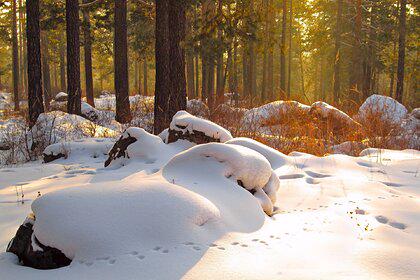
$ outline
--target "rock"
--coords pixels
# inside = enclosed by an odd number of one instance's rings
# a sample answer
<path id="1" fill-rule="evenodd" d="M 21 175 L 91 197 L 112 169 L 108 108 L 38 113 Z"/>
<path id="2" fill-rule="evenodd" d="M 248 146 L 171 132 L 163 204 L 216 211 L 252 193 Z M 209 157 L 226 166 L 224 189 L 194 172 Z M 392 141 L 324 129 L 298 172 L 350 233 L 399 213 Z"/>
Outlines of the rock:
<path id="1" fill-rule="evenodd" d="M 180 130 L 174 130 L 170 129 L 169 128 L 168 133 L 167 143 L 172 143 L 177 141 L 178 140 L 186 140 L 196 144 L 201 144 L 213 142 L 220 142 L 220 139 L 215 138 L 207 136 L 205 133 L 200 131 L 194 130 L 190 133 L 188 130 L 184 131 Z M 184 128 L 180 127 L 178 128 L 182 129 Z"/>
<path id="2" fill-rule="evenodd" d="M 31 214 L 19 228 L 14 238 L 10 242 L 6 251 L 15 254 L 17 256 L 24 266 L 26 266 L 38 269 L 53 269 L 67 266 L 72 262 L 60 250 L 41 244 L 33 233 L 33 225 L 35 221 L 35 217 Z"/>
<path id="3" fill-rule="evenodd" d="M 411 115 L 417 119 L 420 119 L 420 108 L 415 108 L 414 110 L 413 108 Z"/>
<path id="4" fill-rule="evenodd" d="M 114 145 L 107 155 L 109 155 L 107 160 L 106 161 L 104 166 L 107 167 L 111 162 L 120 157 L 127 157 L 126 151 L 128 146 L 133 143 L 137 141 L 137 138 L 133 137 L 126 131 L 119 139 Z"/>
<path id="5" fill-rule="evenodd" d="M 374 94 L 367 98 L 364 103 L 360 106 L 359 111 L 356 118 L 362 122 L 371 122 L 373 118 L 378 118 L 385 122 L 393 124 L 397 124 L 401 122 L 407 115 L 408 111 L 405 106 L 400 103 L 392 98 L 391 97 Z"/>
<path id="6" fill-rule="evenodd" d="M 56 160 L 60 158 L 66 158 L 66 155 L 62 153 L 55 154 L 51 153 L 52 154 L 47 154 L 43 153 L 43 161 L 44 163 L 48 163 Z"/>

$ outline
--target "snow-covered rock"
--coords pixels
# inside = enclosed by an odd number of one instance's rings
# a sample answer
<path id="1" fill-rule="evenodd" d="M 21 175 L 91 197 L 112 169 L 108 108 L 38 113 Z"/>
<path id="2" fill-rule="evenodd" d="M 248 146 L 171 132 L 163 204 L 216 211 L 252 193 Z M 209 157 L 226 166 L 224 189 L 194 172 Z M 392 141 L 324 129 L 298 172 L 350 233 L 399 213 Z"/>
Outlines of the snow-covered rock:
<path id="1" fill-rule="evenodd" d="M 295 114 L 304 114 L 309 112 L 310 108 L 309 106 L 300 103 L 296 101 L 286 101 L 280 100 L 269 103 L 263 105 L 259 107 L 248 110 L 244 115 L 243 123 L 250 125 L 254 124 L 259 126 L 263 126 L 274 123 L 278 122 L 283 117 L 287 116 L 291 117 Z"/>
<path id="2" fill-rule="evenodd" d="M 384 121 L 392 123 L 397 124 L 403 120 L 406 116 L 408 112 L 404 105 L 403 105 L 391 97 L 380 95 L 375 94 L 368 97 L 365 101 L 360 107 L 358 112 L 357 117 L 361 122 L 365 121 L 369 121 L 369 118 L 374 117 L 379 117 Z"/>
<path id="3" fill-rule="evenodd" d="M 232 139 L 232 134 L 224 128 L 210 121 L 196 117 L 192 115 L 185 111 L 178 111 L 174 116 L 171 121 L 168 133 L 168 143 L 171 143 L 181 139 L 187 140 L 193 143 L 199 144 L 211 142 L 225 142 Z"/>
<path id="4" fill-rule="evenodd" d="M 184 166 L 189 163 L 191 173 L 194 173 L 196 169 L 205 168 L 205 164 L 193 163 L 196 161 L 204 161 L 209 158 L 225 165 L 221 174 L 212 174 L 212 176 L 223 176 L 236 182 L 242 187 L 252 193 L 259 202 L 263 210 L 269 215 L 273 214 L 274 204 L 276 200 L 275 196 L 280 184 L 278 177 L 274 174 L 269 161 L 262 155 L 254 150 L 238 145 L 228 145 L 220 143 L 208 143 L 193 147 L 175 156 L 167 163 L 163 169 L 163 175 L 169 180 L 170 170 L 177 169 L 177 166 Z"/>
<path id="5" fill-rule="evenodd" d="M 185 143 L 179 143 L 179 145 L 166 145 L 160 137 L 149 133 L 142 128 L 130 127 L 124 131 L 119 139 L 108 153 L 108 158 L 105 163 L 105 167 L 112 165 L 116 166 L 127 165 L 130 161 L 137 160 L 145 162 L 154 162 L 158 161 L 164 163 L 177 153 L 191 146 L 191 144 Z"/>
<path id="6" fill-rule="evenodd" d="M 344 112 L 324 102 L 320 101 L 313 103 L 310 108 L 310 113 L 316 115 L 321 118 L 326 119 L 331 119 L 332 121 L 340 123 L 341 125 L 345 125 L 356 128 L 360 125 Z"/>
<path id="7" fill-rule="evenodd" d="M 335 145 L 330 148 L 330 152 L 334 154 L 343 154 L 355 156 L 359 154 L 363 149 L 367 148 L 367 147 L 364 143 L 355 141 L 347 141 L 336 145 Z"/>
<path id="8" fill-rule="evenodd" d="M 53 161 L 60 158 L 65 158 L 72 157 L 76 158 L 80 161 L 84 157 L 97 158 L 106 156 L 114 143 L 114 139 L 106 138 L 86 138 L 67 142 L 63 143 L 57 143 L 50 145 L 46 147 L 43 153 L 43 159 L 45 163 Z"/>

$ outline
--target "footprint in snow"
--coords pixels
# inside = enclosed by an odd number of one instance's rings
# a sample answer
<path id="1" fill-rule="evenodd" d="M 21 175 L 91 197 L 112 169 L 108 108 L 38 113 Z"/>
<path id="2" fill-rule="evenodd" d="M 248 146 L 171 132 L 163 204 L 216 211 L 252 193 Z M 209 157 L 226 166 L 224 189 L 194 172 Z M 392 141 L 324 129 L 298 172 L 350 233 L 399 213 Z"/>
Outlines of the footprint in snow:
<path id="1" fill-rule="evenodd" d="M 292 179 L 299 179 L 305 177 L 305 175 L 303 174 L 289 174 L 287 175 L 283 175 L 279 176 L 279 179 L 283 180 Z"/>
<path id="2" fill-rule="evenodd" d="M 319 173 L 311 171 L 307 170 L 309 171 L 305 171 L 306 174 L 311 177 L 316 178 L 324 178 L 331 177 L 331 175 L 327 174 Z"/>
<path id="3" fill-rule="evenodd" d="M 375 217 L 378 222 L 383 224 L 387 224 L 392 227 L 398 229 L 403 230 L 407 228 L 408 227 L 404 224 L 399 222 L 393 221 L 388 221 L 390 220 L 386 217 L 380 215 Z"/>
<path id="4" fill-rule="evenodd" d="M 143 255 L 139 255 L 136 257 L 140 260 L 146 259 L 145 258 L 145 256 Z"/>
<path id="5" fill-rule="evenodd" d="M 107 262 L 111 265 L 115 264 L 116 260 L 115 259 L 111 259 Z"/>

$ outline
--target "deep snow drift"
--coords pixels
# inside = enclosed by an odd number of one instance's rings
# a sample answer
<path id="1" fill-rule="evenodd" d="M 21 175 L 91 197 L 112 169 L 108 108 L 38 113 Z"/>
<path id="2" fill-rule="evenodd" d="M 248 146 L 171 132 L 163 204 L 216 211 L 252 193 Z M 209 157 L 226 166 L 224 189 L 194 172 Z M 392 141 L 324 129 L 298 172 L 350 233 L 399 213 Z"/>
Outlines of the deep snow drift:
<path id="1" fill-rule="evenodd" d="M 420 272 L 420 227 L 419 174 L 420 152 L 413 150 L 398 151 L 367 149 L 358 157 L 339 155 L 319 157 L 297 152 L 285 155 L 254 140 L 246 138 L 233 138 L 224 143 L 214 143 L 198 145 L 182 140 L 169 144 L 139 128 L 129 128 L 120 139 L 134 138 L 121 157 L 115 158 L 107 168 L 102 167 L 108 156 L 103 152 L 110 149 L 115 140 L 90 138 L 49 146 L 44 152 L 55 154 L 65 151 L 69 155 L 46 164 L 36 162 L 0 169 L 0 245 L 4 251 L 17 228 L 31 211 L 35 213 L 34 236 L 43 244 L 57 248 L 73 261 L 69 266 L 52 270 L 38 270 L 18 265 L 16 256 L 10 253 L 0 253 L 0 279 L 211 279 L 313 279 L 314 275 L 322 279 L 415 279 Z"/>

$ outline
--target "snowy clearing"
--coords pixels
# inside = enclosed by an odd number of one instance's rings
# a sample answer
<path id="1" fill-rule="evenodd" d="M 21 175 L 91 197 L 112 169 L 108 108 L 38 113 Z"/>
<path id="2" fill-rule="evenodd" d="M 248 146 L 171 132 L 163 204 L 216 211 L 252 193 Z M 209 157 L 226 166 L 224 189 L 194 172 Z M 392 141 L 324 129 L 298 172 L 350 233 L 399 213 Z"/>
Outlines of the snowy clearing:
<path id="1" fill-rule="evenodd" d="M 3 251 L 27 215 L 33 211 L 35 215 L 34 234 L 41 243 L 60 249 L 73 262 L 68 266 L 51 270 L 38 270 L 18 265 L 16 256 L 10 253 L 0 253 L 0 269 L 5 279 L 207 279 L 275 279 L 286 278 L 313 279 L 314 275 L 322 279 L 415 279 L 420 272 L 420 216 L 419 181 L 420 152 L 413 150 L 400 151 L 367 149 L 358 157 L 339 155 L 319 157 L 297 152 L 285 155 L 254 140 L 245 138 L 231 139 L 227 143 L 204 144 L 193 147 L 184 140 L 169 144 L 141 129 L 131 128 L 125 132 L 138 140 L 127 147 L 127 158 L 121 158 L 107 168 L 103 167 L 107 156 L 103 152 L 111 147 L 114 140 L 89 138 L 79 141 L 67 142 L 68 156 L 43 165 L 40 161 L 0 169 L 0 245 Z M 266 205 L 262 202 L 274 202 L 274 212 L 272 216 L 265 215 Z M 50 153 L 59 153 L 62 146 L 57 144 L 46 148 Z"/>

